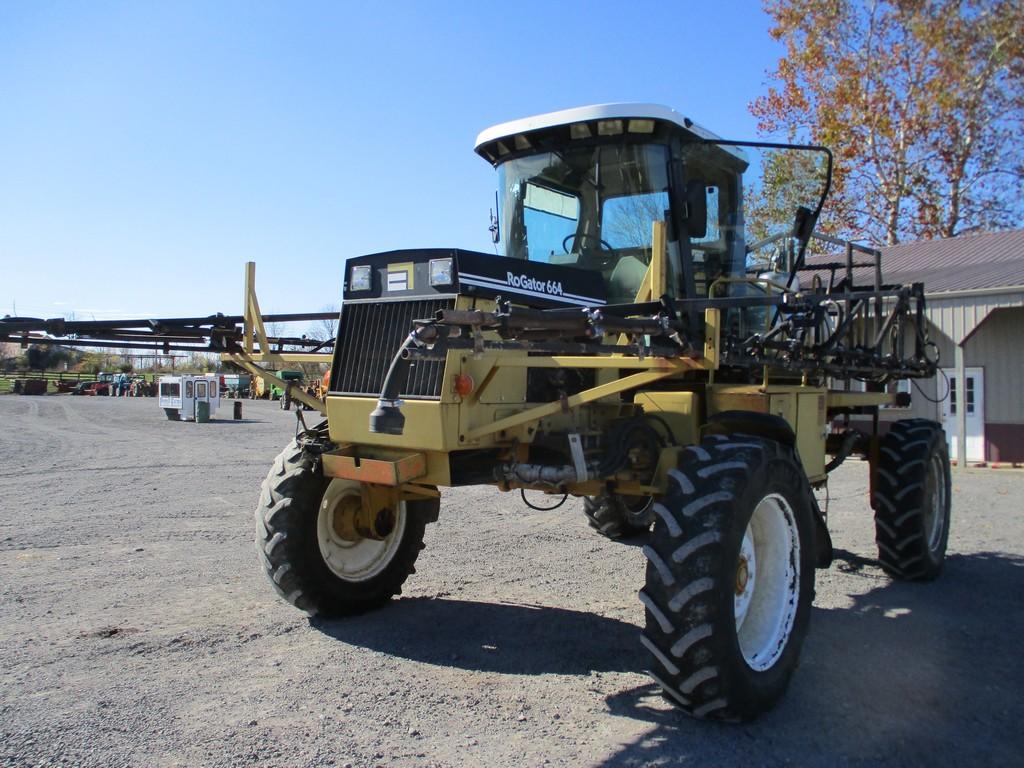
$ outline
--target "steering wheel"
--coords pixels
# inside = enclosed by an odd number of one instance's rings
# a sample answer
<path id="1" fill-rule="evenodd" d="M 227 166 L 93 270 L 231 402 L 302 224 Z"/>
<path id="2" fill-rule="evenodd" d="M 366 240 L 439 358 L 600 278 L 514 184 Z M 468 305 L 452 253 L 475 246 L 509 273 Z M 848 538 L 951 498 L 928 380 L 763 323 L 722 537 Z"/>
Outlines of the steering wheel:
<path id="1" fill-rule="evenodd" d="M 566 254 L 570 253 L 568 245 L 571 240 L 595 240 L 599 242 L 601 249 L 608 251 L 613 251 L 612 246 L 598 236 L 593 234 L 581 234 L 571 233 L 563 239 L 562 244 L 563 250 Z"/>

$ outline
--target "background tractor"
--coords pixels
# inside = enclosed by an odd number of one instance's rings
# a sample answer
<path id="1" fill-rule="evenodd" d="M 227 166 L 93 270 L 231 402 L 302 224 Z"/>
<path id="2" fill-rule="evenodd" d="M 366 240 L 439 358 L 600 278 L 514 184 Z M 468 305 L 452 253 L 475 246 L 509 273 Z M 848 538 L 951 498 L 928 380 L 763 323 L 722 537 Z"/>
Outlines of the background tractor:
<path id="1" fill-rule="evenodd" d="M 276 459 L 263 485 L 256 514 L 258 554 L 275 590 L 308 614 L 343 615 L 378 607 L 400 592 L 423 546 L 424 527 L 439 518 L 440 488 L 482 484 L 583 497 L 588 521 L 605 535 L 646 534 L 643 643 L 651 675 L 671 701 L 698 718 L 751 719 L 777 702 L 789 682 L 808 628 L 816 569 L 832 562 L 827 516 L 814 491 L 851 454 L 869 459 L 879 562 L 896 579 L 932 579 L 942 568 L 949 528 L 950 478 L 945 436 L 937 423 L 901 420 L 882 430 L 878 408 L 901 401 L 894 382 L 935 375 L 936 361 L 925 333 L 923 286 L 885 285 L 877 252 L 813 234 L 831 178 L 831 154 L 820 147 L 725 141 L 666 107 L 603 104 L 500 124 L 480 134 L 475 150 L 499 171 L 499 196 L 491 230 L 504 255 L 442 249 L 393 251 L 349 259 L 323 423 L 303 430 Z M 762 181 L 744 206 L 745 178 Z M 839 255 L 806 260 L 810 248 Z"/>

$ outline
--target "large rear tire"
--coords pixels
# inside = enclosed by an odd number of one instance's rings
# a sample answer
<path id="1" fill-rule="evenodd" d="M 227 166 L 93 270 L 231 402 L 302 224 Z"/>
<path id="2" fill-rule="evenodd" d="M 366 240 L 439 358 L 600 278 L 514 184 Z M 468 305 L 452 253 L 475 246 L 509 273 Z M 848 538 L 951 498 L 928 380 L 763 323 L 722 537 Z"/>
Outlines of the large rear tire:
<path id="1" fill-rule="evenodd" d="M 903 580 L 932 580 L 942 571 L 948 539 L 951 509 L 951 480 L 947 445 L 944 431 L 938 423 L 921 418 L 896 421 L 881 441 L 875 475 L 872 503 L 875 513 L 876 541 L 880 566 L 892 577 Z"/>
<path id="2" fill-rule="evenodd" d="M 672 702 L 694 717 L 721 720 L 748 720 L 771 708 L 785 692 L 807 632 L 814 589 L 814 521 L 808 480 L 791 449 L 777 442 L 743 435 L 713 435 L 685 451 L 682 466 L 670 472 L 669 492 L 653 507 L 657 517 L 645 554 L 647 558 L 646 583 L 639 596 L 646 608 L 646 624 L 642 642 L 651 655 L 650 674 Z"/>
<path id="3" fill-rule="evenodd" d="M 381 540 L 338 534 L 344 528 L 333 521 L 345 504 L 353 504 L 359 497 L 359 483 L 322 477 L 313 459 L 293 441 L 277 458 L 263 483 L 256 511 L 256 547 L 262 567 L 274 588 L 283 599 L 309 614 L 331 616 L 358 613 L 377 607 L 401 592 L 402 585 L 415 570 L 414 564 L 422 548 L 426 522 L 437 519 L 439 500 L 401 502 L 395 510 L 391 532 Z"/>

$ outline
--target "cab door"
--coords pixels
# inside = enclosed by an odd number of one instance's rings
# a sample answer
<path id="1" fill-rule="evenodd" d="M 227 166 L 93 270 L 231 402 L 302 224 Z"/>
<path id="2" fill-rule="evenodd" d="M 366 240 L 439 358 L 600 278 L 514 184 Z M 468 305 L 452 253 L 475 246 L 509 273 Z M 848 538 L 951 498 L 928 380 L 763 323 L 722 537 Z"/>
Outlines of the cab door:
<path id="1" fill-rule="evenodd" d="M 182 419 L 188 418 L 194 418 L 195 408 L 194 402 L 195 400 L 195 381 L 189 377 L 183 380 L 183 387 L 181 407 L 181 413 Z"/>

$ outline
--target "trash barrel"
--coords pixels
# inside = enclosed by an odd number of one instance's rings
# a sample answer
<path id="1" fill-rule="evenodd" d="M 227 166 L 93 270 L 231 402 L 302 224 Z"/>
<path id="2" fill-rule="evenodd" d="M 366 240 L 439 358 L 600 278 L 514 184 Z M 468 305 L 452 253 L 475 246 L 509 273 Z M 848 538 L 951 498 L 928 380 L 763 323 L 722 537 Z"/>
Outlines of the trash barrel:
<path id="1" fill-rule="evenodd" d="M 209 402 L 202 400 L 196 401 L 195 414 L 195 419 L 196 423 L 205 423 L 210 421 L 210 407 Z"/>
<path id="2" fill-rule="evenodd" d="M 233 418 L 236 420 L 242 420 L 242 403 L 239 399 L 233 402 Z"/>

